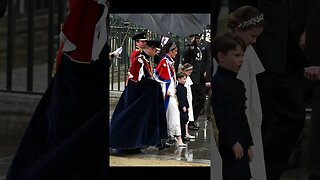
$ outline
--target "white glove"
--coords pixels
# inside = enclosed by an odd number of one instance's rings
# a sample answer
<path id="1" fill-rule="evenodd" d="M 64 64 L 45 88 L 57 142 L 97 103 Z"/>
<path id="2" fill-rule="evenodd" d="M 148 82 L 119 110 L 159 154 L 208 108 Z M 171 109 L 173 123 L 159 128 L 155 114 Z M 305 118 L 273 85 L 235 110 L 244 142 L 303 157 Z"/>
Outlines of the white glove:
<path id="1" fill-rule="evenodd" d="M 111 53 L 118 57 L 122 52 L 122 49 L 124 48 L 120 47 L 113 52 Z"/>

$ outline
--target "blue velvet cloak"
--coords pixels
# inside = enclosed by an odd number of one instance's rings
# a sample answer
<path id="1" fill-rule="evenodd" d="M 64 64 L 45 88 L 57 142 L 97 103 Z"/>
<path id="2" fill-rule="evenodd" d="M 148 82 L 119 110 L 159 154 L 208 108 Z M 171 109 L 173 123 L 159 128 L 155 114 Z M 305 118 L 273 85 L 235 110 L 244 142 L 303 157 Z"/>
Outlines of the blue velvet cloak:
<path id="1" fill-rule="evenodd" d="M 166 114 L 164 106 L 163 96 L 160 85 L 157 81 L 144 77 L 138 82 L 134 82 L 130 80 L 119 100 L 111 119 L 109 133 L 110 131 L 109 140 L 109 148 L 123 149 L 140 148 L 150 146 L 161 146 L 161 139 L 167 139 L 167 131 Z"/>
<path id="2" fill-rule="evenodd" d="M 108 135 L 107 131 L 108 123 L 107 107 L 108 101 L 108 89 L 107 83 L 108 65 L 106 59 L 93 62 L 90 64 L 82 64 L 71 61 L 67 56 L 63 55 L 61 61 L 58 71 L 52 83 L 48 88 L 39 103 L 33 115 L 7 174 L 6 180 L 86 180 L 91 179 L 98 180 L 107 179 L 108 150 L 107 145 Z"/>

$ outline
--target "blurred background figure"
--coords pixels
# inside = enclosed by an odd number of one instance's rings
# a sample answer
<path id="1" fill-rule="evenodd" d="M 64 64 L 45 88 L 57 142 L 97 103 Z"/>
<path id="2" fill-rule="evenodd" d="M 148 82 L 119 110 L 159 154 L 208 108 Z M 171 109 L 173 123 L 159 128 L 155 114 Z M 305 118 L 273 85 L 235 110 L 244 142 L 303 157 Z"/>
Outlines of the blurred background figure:
<path id="1" fill-rule="evenodd" d="M 0 18 L 2 18 L 6 12 L 8 0 L 0 0 Z"/>
<path id="2" fill-rule="evenodd" d="M 300 47 L 304 52 L 306 56 L 306 67 L 304 71 L 304 75 L 306 79 L 306 95 L 307 101 L 311 101 L 310 106 L 312 110 L 310 125 L 309 141 L 308 148 L 308 170 L 309 180 L 320 180 L 320 147 L 319 143 L 320 139 L 319 131 L 320 125 L 319 118 L 320 120 L 320 58 L 319 54 L 320 48 L 320 41 L 319 43 L 320 35 L 319 33 L 320 29 L 320 22 L 314 19 L 315 17 L 319 15 L 320 9 L 320 1 L 314 1 L 296 0 L 293 7 L 295 11 L 294 18 L 297 22 L 296 23 L 297 29 L 296 34 L 300 37 L 299 42 Z"/>

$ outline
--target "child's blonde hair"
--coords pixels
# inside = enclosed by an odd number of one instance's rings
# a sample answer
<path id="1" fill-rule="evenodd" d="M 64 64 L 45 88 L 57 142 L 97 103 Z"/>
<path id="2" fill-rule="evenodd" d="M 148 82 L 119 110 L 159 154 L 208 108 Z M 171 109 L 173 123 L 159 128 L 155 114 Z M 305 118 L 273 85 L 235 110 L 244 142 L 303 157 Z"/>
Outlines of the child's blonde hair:
<path id="1" fill-rule="evenodd" d="M 181 70 L 184 71 L 192 70 L 193 68 L 193 67 L 190 63 L 186 63 L 182 65 Z"/>

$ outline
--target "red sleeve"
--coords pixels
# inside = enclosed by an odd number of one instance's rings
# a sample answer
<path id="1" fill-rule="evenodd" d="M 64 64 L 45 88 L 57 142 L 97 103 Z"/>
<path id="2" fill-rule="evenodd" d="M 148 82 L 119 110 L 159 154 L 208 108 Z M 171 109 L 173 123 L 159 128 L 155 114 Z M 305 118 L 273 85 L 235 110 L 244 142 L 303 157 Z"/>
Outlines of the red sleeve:
<path id="1" fill-rule="evenodd" d="M 136 56 L 137 58 L 140 53 L 140 51 L 134 50 L 131 55 L 130 60 L 131 64 L 133 64 L 134 58 L 135 60 Z"/>

